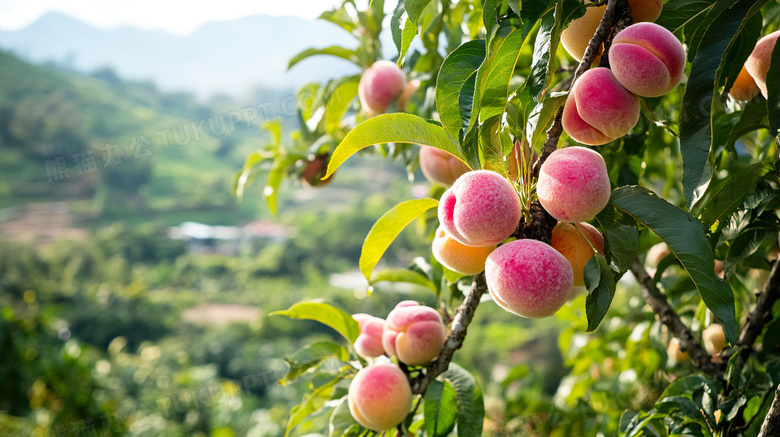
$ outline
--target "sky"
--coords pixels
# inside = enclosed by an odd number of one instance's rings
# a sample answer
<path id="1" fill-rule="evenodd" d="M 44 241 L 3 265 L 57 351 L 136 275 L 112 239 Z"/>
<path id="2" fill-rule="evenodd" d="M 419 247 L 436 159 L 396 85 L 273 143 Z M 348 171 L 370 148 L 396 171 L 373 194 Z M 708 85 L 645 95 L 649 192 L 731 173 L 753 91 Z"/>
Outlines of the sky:
<path id="1" fill-rule="evenodd" d="M 221 0 L 217 1 L 189 0 L 1 0 L 0 5 L 0 30 L 12 31 L 22 29 L 35 21 L 46 12 L 59 12 L 81 20 L 97 28 L 106 29 L 127 25 L 148 29 L 156 29 L 179 35 L 189 34 L 208 21 L 222 21 L 257 14 L 297 16 L 306 19 L 315 19 L 321 12 L 341 3 L 339 0 Z"/>

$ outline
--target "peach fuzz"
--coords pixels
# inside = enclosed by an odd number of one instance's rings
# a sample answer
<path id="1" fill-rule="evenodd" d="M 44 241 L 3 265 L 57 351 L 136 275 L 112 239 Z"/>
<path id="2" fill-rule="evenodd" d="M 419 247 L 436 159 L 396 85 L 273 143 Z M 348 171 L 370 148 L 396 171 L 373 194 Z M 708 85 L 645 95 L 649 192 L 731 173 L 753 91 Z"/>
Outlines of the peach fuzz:
<path id="1" fill-rule="evenodd" d="M 743 66 L 736 78 L 734 83 L 729 91 L 729 95 L 737 101 L 748 101 L 757 96 L 760 91 L 758 86 L 752 76 L 750 75 L 745 66 Z"/>
<path id="2" fill-rule="evenodd" d="M 483 247 L 474 247 L 465 245 L 459 242 L 450 236 L 440 227 L 437 231 L 432 246 L 433 256 L 443 265 L 450 270 L 467 275 L 475 275 L 483 271 L 485 266 L 485 262 L 488 256 L 496 247 L 495 245 Z"/>
<path id="3" fill-rule="evenodd" d="M 770 65 L 770 60 L 772 52 L 780 34 L 779 30 L 765 36 L 759 40 L 756 46 L 746 61 L 745 67 L 756 83 L 764 97 L 767 98 L 768 94 L 766 80 L 767 75 Z"/>
<path id="4" fill-rule="evenodd" d="M 682 43 L 669 31 L 663 27 L 653 23 L 636 23 L 622 30 L 615 37 L 609 52 L 610 66 L 612 71 L 619 82 L 627 89 L 634 94 L 646 97 L 656 97 L 664 95 L 675 88 L 681 83 L 684 73 L 686 62 L 686 54 Z"/>
<path id="5" fill-rule="evenodd" d="M 401 362 L 408 365 L 421 365 L 429 363 L 442 351 L 446 335 L 445 327 L 438 312 L 431 308 L 423 306 L 413 301 L 401 301 L 388 315 L 382 337 L 382 341 L 385 351 L 396 358 Z"/>
<path id="6" fill-rule="evenodd" d="M 570 296 L 573 286 L 573 273 L 571 265 L 563 256 L 550 246 L 537 240 L 523 239 L 507 243 L 497 248 L 486 260 L 485 276 L 489 292 L 496 303 L 506 310 L 524 317 L 541 318 L 551 316 L 560 309 Z"/>
<path id="7" fill-rule="evenodd" d="M 584 268 L 588 261 L 594 254 L 592 246 L 597 250 L 599 254 L 604 255 L 603 247 L 604 241 L 602 234 L 594 227 L 587 223 L 583 222 L 576 225 L 564 222 L 560 222 L 552 229 L 551 246 L 564 256 L 571 265 L 573 270 L 573 283 L 575 287 L 584 285 Z"/>
<path id="8" fill-rule="evenodd" d="M 522 211 L 518 195 L 510 182 L 499 174 L 488 170 L 465 172 L 441 197 L 438 208 L 439 222 L 446 233 L 467 246 L 481 247 L 495 245 L 503 241 L 511 235 L 518 226 Z"/>
<path id="9" fill-rule="evenodd" d="M 608 68 L 599 67 L 587 71 L 575 82 L 566 101 L 562 118 L 563 128 L 570 137 L 578 142 L 590 145 L 602 145 L 621 137 L 631 131 L 639 119 L 640 111 L 640 103 L 638 98 L 623 87 Z"/>
<path id="10" fill-rule="evenodd" d="M 567 28 L 562 31 L 561 38 L 561 42 L 568 53 L 573 57 L 579 61 L 583 58 L 589 41 L 593 37 L 606 9 L 606 5 L 595 7 L 589 7 L 583 16 L 571 22 Z M 662 0 L 629 0 L 628 4 L 632 14 L 634 22 L 651 22 L 656 20 L 660 16 L 663 6 Z M 593 64 L 598 64 L 600 59 L 598 55 Z"/>
<path id="11" fill-rule="evenodd" d="M 376 62 L 363 72 L 359 83 L 358 92 L 361 104 L 364 109 L 372 115 L 385 113 L 394 100 L 404 91 L 406 80 L 405 75 L 401 69 L 392 61 L 381 60 Z"/>
<path id="12" fill-rule="evenodd" d="M 559 221 L 570 222 L 583 222 L 594 218 L 607 204 L 611 195 L 609 179 L 605 162 L 601 155 L 594 151 L 583 147 L 573 146 L 554 151 L 542 165 L 537 183 L 537 195 L 540 202 L 547 212 Z"/>
<path id="13" fill-rule="evenodd" d="M 381 431 L 395 427 L 405 419 L 411 408 L 413 395 L 407 377 L 397 365 L 389 363 L 377 363 L 364 368 L 359 371 L 351 383 L 348 392 L 348 405 L 353 418 L 364 427 L 376 431 Z"/>
<path id="14" fill-rule="evenodd" d="M 453 184 L 458 177 L 470 170 L 468 166 L 453 155 L 437 148 L 426 146 L 421 146 L 419 153 L 419 157 L 420 167 L 426 179 L 433 183 L 447 187 Z"/>
<path id="15" fill-rule="evenodd" d="M 365 358 L 375 358 L 385 354 L 382 342 L 382 336 L 385 323 L 383 319 L 360 313 L 352 316 L 359 323 L 360 329 L 360 334 L 354 344 L 357 354 Z"/>

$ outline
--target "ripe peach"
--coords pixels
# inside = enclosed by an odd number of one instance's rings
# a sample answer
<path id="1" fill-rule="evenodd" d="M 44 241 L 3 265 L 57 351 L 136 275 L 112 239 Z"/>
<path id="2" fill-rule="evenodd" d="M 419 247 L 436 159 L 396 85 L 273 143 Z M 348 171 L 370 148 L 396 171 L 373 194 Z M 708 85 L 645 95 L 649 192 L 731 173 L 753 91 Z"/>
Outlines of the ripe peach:
<path id="1" fill-rule="evenodd" d="M 485 276 L 489 291 L 494 301 L 506 310 L 524 317 L 539 318 L 547 317 L 557 312 L 569 298 L 573 285 L 573 271 L 568 261 L 552 247 L 537 240 L 521 239 L 504 244 L 491 253 L 486 262 Z"/>
<path id="2" fill-rule="evenodd" d="M 705 349 L 712 355 L 719 355 L 725 346 L 725 335 L 721 325 L 719 324 L 712 324 L 702 332 L 702 338 Z"/>
<path id="3" fill-rule="evenodd" d="M 351 383 L 348 392 L 348 404 L 351 414 L 357 422 L 366 428 L 376 431 L 382 431 L 394 427 L 405 419 L 409 412 L 412 404 L 412 392 L 407 377 L 399 367 L 391 363 L 377 363 L 364 368 L 359 371 Z"/>
<path id="4" fill-rule="evenodd" d="M 383 319 L 360 313 L 352 316 L 359 323 L 360 329 L 360 334 L 354 344 L 357 354 L 365 358 L 377 358 L 385 353 L 382 343 L 382 336 L 385 323 Z"/>
<path id="5" fill-rule="evenodd" d="M 758 86 L 752 76 L 748 72 L 745 66 L 743 66 L 729 92 L 730 96 L 736 100 L 741 101 L 747 101 L 753 99 L 760 91 Z"/>
<path id="6" fill-rule="evenodd" d="M 421 146 L 419 153 L 420 166 L 424 175 L 430 182 L 447 187 L 453 184 L 458 177 L 470 170 L 469 167 L 453 155 L 434 147 L 425 146 Z"/>
<path id="7" fill-rule="evenodd" d="M 601 155 L 594 151 L 583 147 L 573 146 L 554 151 L 542 165 L 537 183 L 537 195 L 540 202 L 547 212 L 559 221 L 572 222 L 582 222 L 592 219 L 607 205 L 610 195 L 610 184 L 605 162 Z"/>
<path id="8" fill-rule="evenodd" d="M 766 80 L 767 75 L 770 65 L 770 60 L 772 52 L 780 34 L 780 29 L 760 39 L 746 62 L 745 67 L 754 80 L 765 98 L 768 96 Z"/>
<path id="9" fill-rule="evenodd" d="M 322 178 L 326 173 L 329 157 L 326 155 L 318 155 L 306 164 L 301 173 L 301 181 L 304 186 L 309 187 L 321 187 L 326 185 L 331 182 L 335 174 L 334 174 L 323 180 Z"/>
<path id="10" fill-rule="evenodd" d="M 470 246 L 479 247 L 495 245 L 509 237 L 517 228 L 522 212 L 518 195 L 510 182 L 499 174 L 488 170 L 479 170 L 465 173 L 441 196 L 438 209 L 438 217 L 442 227 L 446 233 L 462 243 Z"/>
<path id="11" fill-rule="evenodd" d="M 465 245 L 459 242 L 450 236 L 440 227 L 437 230 L 432 246 L 433 256 L 443 265 L 453 271 L 467 275 L 475 275 L 483 271 L 485 267 L 485 262 L 488 256 L 496 247 L 495 245 L 483 247 L 474 247 Z"/>
<path id="12" fill-rule="evenodd" d="M 584 56 L 585 51 L 590 40 L 594 35 L 606 8 L 606 5 L 596 7 L 590 7 L 586 9 L 585 15 L 571 22 L 567 28 L 562 31 L 561 38 L 561 42 L 568 53 L 577 60 L 581 60 Z M 631 10 L 634 22 L 650 22 L 654 21 L 659 17 L 663 7 L 663 0 L 629 0 L 628 4 Z M 599 63 L 599 56 L 594 61 L 595 65 Z"/>
<path id="13" fill-rule="evenodd" d="M 382 337 L 382 341 L 385 351 L 407 365 L 423 365 L 429 363 L 442 351 L 446 335 L 445 327 L 438 312 L 433 309 L 412 301 L 401 301 L 388 315 Z"/>
<path id="14" fill-rule="evenodd" d="M 639 119 L 640 111 L 640 104 L 638 98 L 621 85 L 610 70 L 601 66 L 587 71 L 575 82 L 565 103 L 562 121 L 564 129 L 571 138 L 578 142 L 591 145 L 602 145 L 621 137 L 631 131 Z"/>
<path id="15" fill-rule="evenodd" d="M 388 108 L 399 95 L 403 92 L 405 85 L 405 75 L 401 69 L 392 61 L 381 60 L 376 62 L 363 73 L 359 82 L 358 93 L 362 107 L 372 114 L 380 114 L 385 113 Z"/>
<path id="16" fill-rule="evenodd" d="M 551 246 L 564 256 L 572 266 L 573 272 L 573 282 L 574 286 L 584 286 L 584 277 L 583 273 L 585 265 L 594 254 L 591 244 L 600 254 L 604 255 L 603 249 L 604 243 L 602 234 L 593 226 L 585 222 L 580 223 L 576 225 L 564 222 L 560 222 L 552 229 Z M 583 235 L 587 236 L 587 240 Z"/>
<path id="17" fill-rule="evenodd" d="M 638 23 L 625 28 L 615 36 L 609 53 L 610 65 L 612 71 L 619 82 L 627 89 L 637 95 L 647 97 L 655 97 L 663 95 L 677 87 L 682 80 L 686 63 L 686 54 L 682 43 L 669 31 L 663 27 L 653 23 Z"/>
<path id="18" fill-rule="evenodd" d="M 668 346 L 667 350 L 667 354 L 671 362 L 671 365 L 680 364 L 688 360 L 689 360 L 689 354 L 681 350 L 678 338 L 672 338 Z"/>

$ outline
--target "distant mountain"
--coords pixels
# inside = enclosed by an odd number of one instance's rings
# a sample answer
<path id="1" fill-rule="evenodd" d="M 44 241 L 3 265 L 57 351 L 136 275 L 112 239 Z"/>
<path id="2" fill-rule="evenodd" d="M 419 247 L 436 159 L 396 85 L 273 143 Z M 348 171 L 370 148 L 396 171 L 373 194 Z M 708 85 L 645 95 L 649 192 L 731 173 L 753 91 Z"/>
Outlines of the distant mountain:
<path id="1" fill-rule="evenodd" d="M 315 57 L 305 61 L 288 72 L 286 68 L 288 59 L 298 52 L 311 46 L 324 47 L 337 44 L 352 47 L 358 43 L 350 34 L 331 24 L 321 21 L 307 21 L 299 18 L 258 15 L 227 21 L 207 23 L 188 36 L 175 36 L 162 31 L 125 27 L 108 30 L 101 30 L 59 13 L 47 13 L 25 29 L 11 32 L 0 31 L 0 48 L 9 50 L 26 59 L 37 63 L 50 61 L 83 71 L 106 67 L 114 69 L 122 77 L 138 80 L 152 80 L 164 90 L 191 91 L 202 97 L 215 93 L 239 95 L 257 84 L 266 88 L 297 87 L 305 83 L 357 72 L 357 67 L 346 61 L 330 57 Z M 388 48 L 394 50 L 390 41 Z"/>

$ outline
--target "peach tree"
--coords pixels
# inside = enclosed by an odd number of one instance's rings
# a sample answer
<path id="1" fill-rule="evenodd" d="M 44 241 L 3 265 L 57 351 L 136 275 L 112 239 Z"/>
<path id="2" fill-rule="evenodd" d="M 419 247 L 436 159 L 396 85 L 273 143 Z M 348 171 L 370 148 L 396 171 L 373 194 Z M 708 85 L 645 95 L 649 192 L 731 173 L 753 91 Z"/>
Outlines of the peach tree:
<path id="1" fill-rule="evenodd" d="M 617 435 L 780 436 L 780 273 L 778 269 L 778 153 L 780 126 L 780 2 L 773 0 L 607 0 L 584 4 L 577 0 L 401 0 L 387 17 L 383 0 L 371 0 L 365 10 L 348 0 L 319 16 L 355 36 L 356 47 L 310 48 L 290 60 L 290 69 L 314 54 L 334 56 L 357 64 L 364 74 L 305 85 L 299 92 L 299 128 L 285 139 L 277 122 L 268 124 L 274 142 L 250 156 L 234 182 L 238 196 L 259 175 L 267 175 L 264 192 L 273 212 L 283 179 L 292 178 L 312 187 L 330 180 L 353 154 L 377 153 L 406 167 L 411 176 L 419 167 L 432 184 L 429 197 L 405 200 L 380 217 L 365 239 L 358 266 L 369 284 L 385 281 L 409 282 L 431 289 L 439 304 L 435 309 L 404 300 L 388 315 L 349 314 L 322 301 L 304 301 L 275 314 L 292 318 L 315 320 L 334 328 L 345 340 L 313 343 L 287 360 L 291 367 L 282 384 L 316 373 L 302 402 L 291 411 L 285 436 L 302 423 L 320 423 L 330 436 L 397 435 Z M 502 378 L 502 418 L 487 413 L 477 378 L 455 361 L 479 306 L 496 305 L 526 318 L 556 317 L 568 323 L 558 341 L 567 371 L 553 399 L 535 399 L 528 369 L 518 365 Z M 428 225 L 432 248 L 407 269 L 374 272 L 383 254 L 405 227 L 419 219 Z M 383 61 L 380 34 L 389 28 L 398 56 Z"/>

